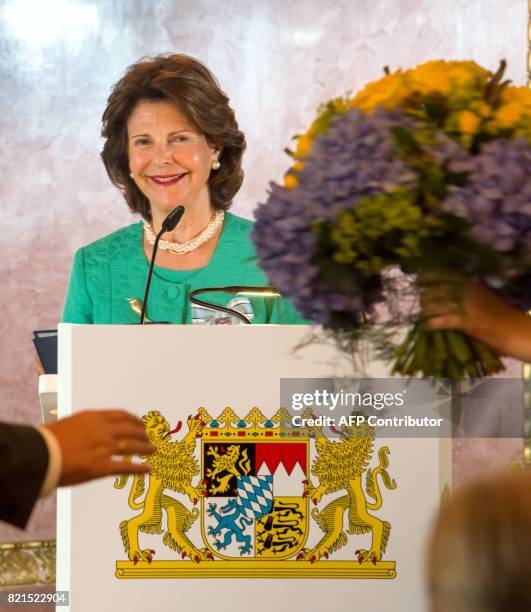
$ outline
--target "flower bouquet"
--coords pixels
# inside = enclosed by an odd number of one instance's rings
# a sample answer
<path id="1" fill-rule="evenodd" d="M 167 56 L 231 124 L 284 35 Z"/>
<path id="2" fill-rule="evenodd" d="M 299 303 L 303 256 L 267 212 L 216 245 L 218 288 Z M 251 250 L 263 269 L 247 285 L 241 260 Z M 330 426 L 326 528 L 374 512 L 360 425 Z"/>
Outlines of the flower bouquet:
<path id="1" fill-rule="evenodd" d="M 523 310 L 531 308 L 531 91 L 503 80 L 505 61 L 495 74 L 470 61 L 431 61 L 412 69 L 388 73 L 353 97 L 337 98 L 325 104 L 305 135 L 297 136 L 292 165 L 285 176 L 284 185 L 272 184 L 267 202 L 258 207 L 253 237 L 260 262 L 271 283 L 294 302 L 305 317 L 320 323 L 353 351 L 355 341 L 369 333 L 378 338 L 380 355 L 394 359 L 394 372 L 408 376 L 479 377 L 504 369 L 498 356 L 486 345 L 457 331 L 427 331 L 417 303 L 424 284 L 433 279 L 458 277 L 487 284 Z M 405 326 L 408 332 L 406 338 L 398 332 Z"/>

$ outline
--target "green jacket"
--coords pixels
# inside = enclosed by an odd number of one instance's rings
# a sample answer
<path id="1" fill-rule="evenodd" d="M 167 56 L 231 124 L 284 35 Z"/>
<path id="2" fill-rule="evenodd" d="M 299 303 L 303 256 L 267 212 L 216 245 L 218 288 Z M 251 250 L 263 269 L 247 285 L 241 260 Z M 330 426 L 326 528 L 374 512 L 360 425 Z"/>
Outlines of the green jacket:
<path id="1" fill-rule="evenodd" d="M 77 251 L 74 260 L 62 321 L 67 323 L 132 324 L 139 322 L 139 315 L 131 308 L 130 299 L 135 299 L 137 304 L 142 303 L 149 266 L 142 247 L 143 224 L 139 222 L 119 230 Z M 227 212 L 219 241 L 208 266 L 194 270 L 177 271 L 155 266 L 148 300 L 147 315 L 152 321 L 164 321 L 180 324 L 198 323 L 211 324 L 227 322 L 226 315 L 217 311 L 190 306 L 188 295 L 191 290 L 208 287 L 221 287 L 235 285 L 268 286 L 267 279 L 258 266 L 254 247 L 249 237 L 253 223 Z M 198 297 L 208 301 L 234 308 L 245 314 L 255 323 L 301 324 L 307 322 L 289 301 L 278 297 L 248 298 L 225 294 L 205 294 Z"/>

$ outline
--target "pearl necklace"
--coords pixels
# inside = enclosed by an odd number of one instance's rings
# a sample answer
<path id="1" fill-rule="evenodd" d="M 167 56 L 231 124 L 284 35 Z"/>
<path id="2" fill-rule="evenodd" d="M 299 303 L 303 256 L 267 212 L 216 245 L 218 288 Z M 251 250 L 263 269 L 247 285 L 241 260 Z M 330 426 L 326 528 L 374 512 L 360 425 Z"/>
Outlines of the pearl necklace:
<path id="1" fill-rule="evenodd" d="M 201 233 L 191 240 L 184 242 L 174 242 L 161 239 L 159 242 L 159 248 L 163 250 L 169 250 L 172 254 L 181 255 L 194 251 L 214 236 L 218 229 L 223 224 L 225 212 L 217 210 L 209 223 Z M 156 235 L 152 227 L 148 222 L 144 220 L 144 232 L 147 242 L 152 246 L 156 239 Z"/>

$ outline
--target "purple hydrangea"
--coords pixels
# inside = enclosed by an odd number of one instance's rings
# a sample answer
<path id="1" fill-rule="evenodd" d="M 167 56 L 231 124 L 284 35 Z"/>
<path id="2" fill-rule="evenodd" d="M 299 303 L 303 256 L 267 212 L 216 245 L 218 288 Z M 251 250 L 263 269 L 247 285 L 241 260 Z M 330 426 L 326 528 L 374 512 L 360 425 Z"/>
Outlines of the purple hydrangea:
<path id="1" fill-rule="evenodd" d="M 527 277 L 517 277 L 519 271 L 513 267 L 513 256 L 518 249 L 523 249 L 528 264 L 531 259 L 531 147 L 526 139 L 511 140 L 499 139 L 483 145 L 478 155 L 454 160 L 450 166 L 451 170 L 468 173 L 466 186 L 460 187 L 454 186 L 450 188 L 450 195 L 442 202 L 442 208 L 467 220 L 471 227 L 472 235 L 480 242 L 490 245 L 499 252 L 506 255 L 506 267 L 502 278 L 482 279 L 494 288 L 500 290 L 514 303 L 524 308 L 531 307 L 531 285 Z M 511 287 L 506 283 L 509 278 Z"/>
<path id="2" fill-rule="evenodd" d="M 455 170 L 457 164 L 462 162 L 466 163 L 470 160 L 471 156 L 470 152 L 463 147 L 459 142 L 451 138 L 442 132 L 437 132 L 435 142 L 426 148 L 430 155 L 436 163 L 443 167 L 451 170 Z"/>
<path id="3" fill-rule="evenodd" d="M 464 218 L 470 223 L 472 233 L 478 241 L 492 245 L 499 252 L 513 252 L 518 244 L 523 244 L 531 253 L 531 148 L 525 138 L 512 141 L 500 139 L 485 144 L 478 155 L 456 161 L 451 164 L 451 170 L 468 173 L 466 187 L 452 187 L 450 196 L 442 203 L 443 209 Z"/>
<path id="4" fill-rule="evenodd" d="M 340 211 L 355 208 L 360 198 L 393 191 L 398 187 L 414 185 L 417 177 L 397 156 L 391 132 L 393 126 L 413 127 L 413 122 L 400 113 L 380 110 L 370 117 L 356 109 L 334 118 L 328 131 L 316 138 L 299 177 L 299 184 L 296 189 L 288 190 L 274 183 L 267 202 L 259 206 L 255 212 L 256 220 L 252 238 L 255 243 L 260 263 L 271 283 L 294 302 L 303 315 L 325 325 L 333 311 L 354 315 L 382 298 L 379 288 L 373 285 L 363 285 L 363 278 L 352 276 L 352 282 L 340 291 L 326 286 L 319 278 L 319 272 L 312 263 L 317 239 L 311 224 L 318 220 L 333 220 Z"/>

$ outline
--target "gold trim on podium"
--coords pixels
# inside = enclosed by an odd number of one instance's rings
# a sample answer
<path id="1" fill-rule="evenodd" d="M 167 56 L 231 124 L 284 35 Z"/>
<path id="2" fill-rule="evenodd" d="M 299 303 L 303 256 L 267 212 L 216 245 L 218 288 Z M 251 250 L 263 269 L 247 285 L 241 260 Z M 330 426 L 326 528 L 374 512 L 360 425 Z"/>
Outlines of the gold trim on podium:
<path id="1" fill-rule="evenodd" d="M 193 578 L 285 578 L 291 579 L 308 578 L 343 579 L 392 579 L 396 577 L 396 565 L 394 561 L 366 562 L 360 563 L 356 561 L 320 561 L 312 563 L 308 561 L 286 561 L 278 562 L 258 561 L 251 564 L 246 560 L 205 562 L 198 564 L 191 561 L 169 561 L 139 562 L 135 565 L 132 561 L 117 561 L 115 574 L 118 579 Z"/>

